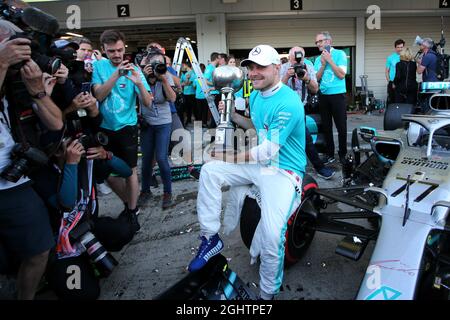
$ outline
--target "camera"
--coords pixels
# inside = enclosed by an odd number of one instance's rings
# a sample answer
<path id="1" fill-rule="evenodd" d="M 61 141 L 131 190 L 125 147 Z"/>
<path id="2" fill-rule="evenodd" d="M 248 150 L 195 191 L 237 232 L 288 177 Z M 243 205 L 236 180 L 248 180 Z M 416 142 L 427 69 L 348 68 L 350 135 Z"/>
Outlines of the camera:
<path id="1" fill-rule="evenodd" d="M 54 74 L 60 67 L 62 63 L 62 60 L 56 56 L 52 57 L 41 53 L 40 50 L 39 44 L 34 40 L 32 36 L 26 33 L 19 33 L 12 36 L 11 35 L 10 40 L 21 38 L 29 39 L 31 42 L 30 46 L 31 48 L 31 59 L 34 60 L 41 70 L 42 71 L 50 74 Z M 19 70 L 27 62 L 23 61 L 9 67 L 14 70 Z"/>
<path id="2" fill-rule="evenodd" d="M 102 277 L 106 277 L 110 275 L 114 267 L 118 265 L 117 260 L 108 252 L 91 231 L 92 229 L 91 225 L 89 221 L 84 221 L 79 224 L 71 231 L 69 235 L 71 242 L 75 243 L 77 242 L 81 244 L 85 249 L 91 260 Z"/>
<path id="3" fill-rule="evenodd" d="M 150 64 L 152 68 L 153 72 L 153 73 L 148 76 L 151 77 L 155 77 L 154 73 L 156 72 L 157 74 L 162 75 L 166 73 L 167 72 L 167 68 L 166 61 L 164 56 L 164 52 L 159 49 L 159 48 L 152 46 L 151 45 L 148 49 L 141 53 L 137 54 L 136 59 L 135 57 L 135 62 L 137 65 L 141 65 L 141 62 L 145 59 L 143 58 L 147 58 L 147 61 L 151 60 L 151 58 L 157 55 L 161 55 L 163 57 L 163 61 L 154 61 Z"/>
<path id="4" fill-rule="evenodd" d="M 294 54 L 294 55 L 296 62 L 292 67 L 293 67 L 295 73 L 299 79 L 302 79 L 305 75 L 307 71 L 306 66 L 303 61 L 303 53 L 300 51 L 296 51 Z"/>
<path id="5" fill-rule="evenodd" d="M 13 146 L 11 153 L 11 157 L 12 161 L 10 165 L 6 167 L 0 175 L 5 180 L 15 183 L 23 176 L 27 175 L 34 169 L 44 165 L 48 162 L 48 158 L 46 154 L 42 151 L 36 148 L 24 145 L 24 144 L 19 143 Z"/>
<path id="6" fill-rule="evenodd" d="M 10 37 L 10 40 L 17 38 L 25 38 L 31 41 L 30 47 L 32 52 L 31 57 L 38 65 L 42 71 L 53 75 L 59 68 L 61 64 L 61 60 L 55 52 L 55 54 L 51 54 L 50 44 L 53 36 L 57 34 L 59 30 L 59 26 L 56 18 L 43 12 L 36 8 L 30 7 L 23 9 L 4 3 L 0 5 L 0 16 L 6 20 L 14 24 L 24 31 Z M 10 67 L 13 69 L 18 70 L 26 63 L 24 61 Z"/>
<path id="7" fill-rule="evenodd" d="M 82 144 L 84 149 L 86 150 L 93 147 L 106 146 L 108 143 L 108 136 L 102 132 L 98 132 L 95 134 L 83 134 L 80 136 L 78 138 L 79 143 Z"/>

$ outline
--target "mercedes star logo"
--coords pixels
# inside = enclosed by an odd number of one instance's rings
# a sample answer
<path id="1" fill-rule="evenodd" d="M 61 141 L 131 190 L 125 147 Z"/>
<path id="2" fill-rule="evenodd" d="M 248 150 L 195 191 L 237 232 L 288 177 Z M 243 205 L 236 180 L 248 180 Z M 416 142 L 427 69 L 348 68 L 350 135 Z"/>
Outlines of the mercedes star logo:
<path id="1" fill-rule="evenodd" d="M 258 47 L 257 47 L 253 50 L 252 55 L 259 55 L 261 53 L 261 49 Z"/>

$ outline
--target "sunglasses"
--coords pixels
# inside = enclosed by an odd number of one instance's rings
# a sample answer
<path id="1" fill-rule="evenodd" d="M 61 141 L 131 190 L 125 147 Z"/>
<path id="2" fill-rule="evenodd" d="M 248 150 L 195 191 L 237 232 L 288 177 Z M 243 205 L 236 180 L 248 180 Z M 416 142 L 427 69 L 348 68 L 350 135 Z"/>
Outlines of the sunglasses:
<path id="1" fill-rule="evenodd" d="M 321 44 L 327 39 L 320 39 L 322 40 L 315 41 L 315 45 Z"/>

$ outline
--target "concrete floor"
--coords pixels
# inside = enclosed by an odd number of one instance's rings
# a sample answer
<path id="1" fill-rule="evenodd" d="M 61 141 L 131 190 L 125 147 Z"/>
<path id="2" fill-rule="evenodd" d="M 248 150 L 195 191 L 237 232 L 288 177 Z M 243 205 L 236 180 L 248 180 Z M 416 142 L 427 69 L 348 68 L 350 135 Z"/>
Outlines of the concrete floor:
<path id="1" fill-rule="evenodd" d="M 121 251 L 113 254 L 119 262 L 112 274 L 101 282 L 101 300 L 151 299 L 161 293 L 181 279 L 187 274 L 186 268 L 193 257 L 199 244 L 198 236 L 199 226 L 196 214 L 196 197 L 198 184 L 193 178 L 172 183 L 176 206 L 165 211 L 161 209 L 162 185 L 152 190 L 154 197 L 147 206 L 142 208 L 139 217 L 141 230 L 129 244 Z M 307 253 L 299 263 L 285 270 L 282 290 L 277 299 L 287 300 L 310 299 L 334 299 L 345 300 L 354 298 L 366 269 L 374 244 L 370 243 L 363 256 L 359 261 L 355 262 L 335 254 L 335 247 L 342 237 L 321 233 L 317 233 Z M 239 226 L 230 236 L 221 236 L 225 243 L 224 256 L 228 258 L 230 268 L 237 273 L 244 282 L 252 284 L 257 293 L 259 280 L 259 264 L 251 265 L 248 250 L 240 238 Z M 374 115 L 348 114 L 348 142 L 353 128 L 364 125 L 382 129 L 383 115 L 375 112 Z M 99 198 L 100 214 L 114 216 L 122 210 L 122 205 L 115 195 L 111 194 Z M 340 165 L 335 163 L 334 167 L 338 172 L 332 180 L 327 181 L 320 178 L 308 167 L 308 171 L 317 181 L 320 187 L 341 187 L 341 178 Z M 0 278 L 0 298 L 8 298 L 6 291 L 11 289 L 10 279 Z M 52 295 L 47 293 L 37 297 L 39 299 L 52 299 Z"/>

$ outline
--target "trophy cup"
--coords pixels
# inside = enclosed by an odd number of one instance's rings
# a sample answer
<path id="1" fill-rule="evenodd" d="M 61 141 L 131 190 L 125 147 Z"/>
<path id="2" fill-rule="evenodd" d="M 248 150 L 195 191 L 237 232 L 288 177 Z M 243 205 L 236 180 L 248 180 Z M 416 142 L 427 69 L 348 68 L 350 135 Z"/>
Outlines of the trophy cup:
<path id="1" fill-rule="evenodd" d="M 221 99 L 225 104 L 225 109 L 220 116 L 220 122 L 216 128 L 215 143 L 214 148 L 216 152 L 229 152 L 234 150 L 234 126 L 231 120 L 231 113 L 234 106 L 234 98 L 233 94 L 239 90 L 243 86 L 244 76 L 242 70 L 236 67 L 230 66 L 219 66 L 213 73 L 213 81 L 215 88 L 221 90 Z"/>

